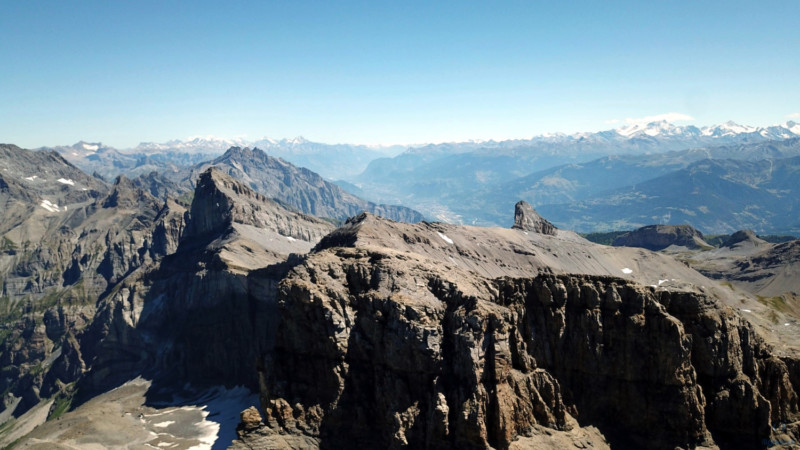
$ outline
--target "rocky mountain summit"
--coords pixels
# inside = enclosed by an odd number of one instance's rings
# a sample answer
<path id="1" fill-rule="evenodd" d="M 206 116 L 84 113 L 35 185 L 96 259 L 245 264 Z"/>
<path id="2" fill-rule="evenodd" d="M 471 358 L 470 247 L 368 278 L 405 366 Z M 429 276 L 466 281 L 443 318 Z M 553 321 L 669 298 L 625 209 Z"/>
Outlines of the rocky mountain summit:
<path id="1" fill-rule="evenodd" d="M 231 147 L 225 154 L 211 161 L 194 166 L 189 174 L 184 180 L 190 181 L 195 180 L 198 174 L 213 166 L 251 187 L 256 191 L 299 211 L 320 217 L 342 220 L 365 211 L 395 220 L 409 222 L 417 222 L 425 218 L 419 213 L 409 208 L 399 206 L 381 205 L 366 201 L 347 192 L 338 186 L 327 181 L 317 174 L 307 169 L 297 167 L 281 159 L 270 156 L 258 148 L 249 148 Z"/>
<path id="2" fill-rule="evenodd" d="M 782 423 L 791 437 L 798 433 L 798 360 L 793 356 L 778 356 L 752 325 L 729 306 L 736 302 L 707 279 L 669 257 L 642 250 L 599 246 L 558 230 L 555 235 L 436 224 L 400 224 L 363 214 L 322 240 L 311 254 L 284 277 L 277 294 L 280 315 L 274 352 L 262 364 L 263 425 L 250 411 L 240 428 L 241 448 L 362 446 L 367 447 L 480 448 L 560 448 L 564 445 L 665 448 L 704 446 L 747 449 L 777 435 L 770 424 Z M 663 278 L 650 288 L 635 280 Z M 637 261 L 636 269 L 614 267 L 625 261 Z"/>

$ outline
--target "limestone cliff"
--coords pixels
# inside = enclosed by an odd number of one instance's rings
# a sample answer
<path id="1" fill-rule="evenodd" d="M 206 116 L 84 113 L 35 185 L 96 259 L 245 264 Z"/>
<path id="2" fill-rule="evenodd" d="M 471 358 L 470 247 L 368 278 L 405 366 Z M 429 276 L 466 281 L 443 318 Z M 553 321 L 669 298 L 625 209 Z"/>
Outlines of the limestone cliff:
<path id="1" fill-rule="evenodd" d="M 766 439 L 798 439 L 798 360 L 791 356 L 778 356 L 753 327 L 721 299 L 697 285 L 647 287 L 616 275 L 564 273 L 565 269 L 579 267 L 568 261 L 551 267 L 519 266 L 514 274 L 494 276 L 488 262 L 471 266 L 432 248 L 441 245 L 470 255 L 470 229 L 435 225 L 401 225 L 364 215 L 324 239 L 310 256 L 291 270 L 280 284 L 277 298 L 280 314 L 275 350 L 260 366 L 265 425 L 250 423 L 240 429 L 241 447 L 474 448 L 553 447 L 569 444 L 619 448 L 758 447 Z M 582 245 L 584 257 L 599 256 L 599 246 L 555 236 L 529 235 L 530 242 L 572 253 Z M 650 275 L 666 271 L 688 277 L 685 266 L 664 264 Z M 661 256 L 647 252 L 639 256 L 657 265 Z M 539 250 L 520 241 L 516 250 L 534 253 Z M 488 230 L 486 235 L 503 236 L 506 232 Z M 698 275 L 698 282 L 714 284 Z M 523 254 L 532 263 L 537 257 Z"/>

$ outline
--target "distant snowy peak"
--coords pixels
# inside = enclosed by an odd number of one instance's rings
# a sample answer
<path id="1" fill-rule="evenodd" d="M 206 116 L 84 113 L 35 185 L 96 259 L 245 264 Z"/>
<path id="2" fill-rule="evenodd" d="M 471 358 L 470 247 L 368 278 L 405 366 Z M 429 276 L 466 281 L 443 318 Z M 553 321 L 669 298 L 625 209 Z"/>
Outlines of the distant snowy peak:
<path id="1" fill-rule="evenodd" d="M 732 121 L 729 121 L 720 125 L 710 126 L 702 128 L 702 134 L 705 136 L 715 137 L 732 136 L 748 133 L 752 133 L 758 130 L 756 127 L 740 125 Z"/>
<path id="2" fill-rule="evenodd" d="M 131 150 L 133 152 L 149 153 L 170 151 L 187 152 L 218 153 L 222 153 L 229 148 L 235 146 L 245 147 L 251 144 L 247 141 L 239 138 L 229 139 L 217 138 L 213 136 L 203 136 L 201 137 L 192 137 L 185 140 L 173 140 L 162 143 L 148 142 L 143 142 Z"/>
<path id="3" fill-rule="evenodd" d="M 280 148 L 289 147 L 300 146 L 311 143 L 308 140 L 301 136 L 299 136 L 292 139 L 284 139 L 278 140 L 271 138 L 265 137 L 253 143 L 253 146 L 260 148 L 271 148 L 282 147 Z"/>
<path id="4" fill-rule="evenodd" d="M 653 137 L 660 136 L 695 135 L 700 131 L 696 127 L 690 126 L 678 126 L 666 121 L 657 121 L 646 123 L 635 123 L 624 126 L 615 130 L 618 134 L 627 138 L 631 138 L 644 135 Z"/>
<path id="5" fill-rule="evenodd" d="M 791 121 L 784 124 L 767 127 L 756 127 L 737 124 L 731 120 L 722 124 L 699 128 L 692 126 L 678 126 L 666 121 L 658 121 L 660 122 L 640 123 L 630 124 L 614 130 L 620 136 L 627 139 L 644 136 L 657 137 L 693 137 L 718 138 L 745 137 L 750 136 L 755 137 L 759 136 L 766 139 L 775 139 L 779 140 L 800 137 L 800 125 Z"/>

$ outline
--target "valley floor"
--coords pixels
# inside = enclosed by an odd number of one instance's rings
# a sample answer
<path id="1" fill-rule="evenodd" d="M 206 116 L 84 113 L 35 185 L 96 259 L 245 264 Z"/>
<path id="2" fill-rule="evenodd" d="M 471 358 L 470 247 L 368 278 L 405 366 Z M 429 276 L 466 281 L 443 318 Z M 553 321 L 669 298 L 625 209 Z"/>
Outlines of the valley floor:
<path id="1" fill-rule="evenodd" d="M 168 401 L 155 401 L 147 399 L 152 396 L 152 382 L 138 377 L 115 389 L 96 397 L 60 418 L 43 423 L 14 445 L 17 449 L 103 449 L 117 447 L 132 449 L 216 449 L 227 448 L 236 437 L 235 429 L 242 409 L 258 404 L 258 396 L 244 388 L 225 389 L 221 387 L 206 391 L 200 396 L 193 399 L 174 397 Z"/>

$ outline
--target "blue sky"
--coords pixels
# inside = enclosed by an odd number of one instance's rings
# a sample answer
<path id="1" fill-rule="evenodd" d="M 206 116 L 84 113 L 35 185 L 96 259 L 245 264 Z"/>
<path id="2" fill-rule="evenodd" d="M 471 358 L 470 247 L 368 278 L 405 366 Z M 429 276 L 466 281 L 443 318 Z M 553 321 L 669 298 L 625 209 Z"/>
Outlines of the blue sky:
<path id="1" fill-rule="evenodd" d="M 355 2 L 241 2 L 113 1 L 51 2 L 0 0 L 0 141 L 31 147 L 98 140 L 123 149 L 144 141 L 161 141 L 199 135 L 248 138 L 305 136 L 313 141 L 386 144 L 529 137 L 548 132 L 591 131 L 616 127 L 626 119 L 676 112 L 694 119 L 683 123 L 706 125 L 731 120 L 750 125 L 771 125 L 800 115 L 800 55 L 800 2 L 598 2 L 437 2 L 433 1 Z"/>

